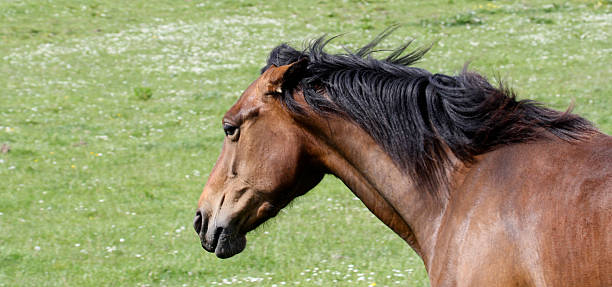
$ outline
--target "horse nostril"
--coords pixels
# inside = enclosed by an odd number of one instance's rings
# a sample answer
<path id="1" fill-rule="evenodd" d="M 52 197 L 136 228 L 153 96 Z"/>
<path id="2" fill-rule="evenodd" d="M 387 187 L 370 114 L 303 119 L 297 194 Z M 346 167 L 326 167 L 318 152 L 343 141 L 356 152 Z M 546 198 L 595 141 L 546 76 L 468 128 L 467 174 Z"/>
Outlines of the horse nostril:
<path id="1" fill-rule="evenodd" d="M 200 210 L 199 209 L 196 213 L 194 220 L 194 228 L 197 234 L 199 235 L 201 230 L 202 230 L 202 226 L 203 218 L 202 214 Z"/>

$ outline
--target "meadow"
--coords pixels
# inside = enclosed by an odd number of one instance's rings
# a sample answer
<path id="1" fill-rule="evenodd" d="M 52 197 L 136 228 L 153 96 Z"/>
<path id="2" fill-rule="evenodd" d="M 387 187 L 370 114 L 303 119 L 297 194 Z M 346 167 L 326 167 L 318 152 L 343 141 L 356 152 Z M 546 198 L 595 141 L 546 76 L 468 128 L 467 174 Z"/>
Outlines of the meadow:
<path id="1" fill-rule="evenodd" d="M 0 265 L 0 286 L 429 286 L 422 260 L 396 235 L 372 215 L 340 181 L 330 176 L 268 223 L 249 234 L 245 252 L 224 261 L 203 250 L 191 225 L 198 198 L 222 145 L 221 116 L 258 75 L 271 48 L 284 42 L 300 47 L 317 36 L 343 34 L 328 47 L 333 52 L 360 47 L 391 24 L 402 26 L 381 45 L 388 49 L 413 39 L 415 47 L 436 43 L 418 66 L 435 73 L 457 74 L 468 61 L 472 69 L 512 87 L 520 99 L 534 99 L 562 111 L 573 103 L 575 112 L 589 119 L 602 131 L 612 134 L 612 1 L 478 1 L 462 0 L 378 1 L 374 0 L 314 1 L 158 1 L 78 0 L 14 1 L 0 1 Z"/>

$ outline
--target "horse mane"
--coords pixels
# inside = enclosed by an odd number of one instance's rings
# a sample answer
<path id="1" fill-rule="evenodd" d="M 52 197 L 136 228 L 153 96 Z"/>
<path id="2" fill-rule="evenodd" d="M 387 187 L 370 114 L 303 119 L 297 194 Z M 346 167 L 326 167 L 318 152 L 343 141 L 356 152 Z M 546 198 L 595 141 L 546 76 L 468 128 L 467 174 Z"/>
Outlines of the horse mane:
<path id="1" fill-rule="evenodd" d="M 302 114 L 302 109 L 293 96 L 294 92 L 301 91 L 308 105 L 316 112 L 323 115 L 335 114 L 350 119 L 363 128 L 415 182 L 417 187 L 438 196 L 439 191 L 448 189 L 447 167 L 452 166 L 451 155 L 465 163 L 473 163 L 476 156 L 506 145 L 528 142 L 539 139 L 549 138 L 551 134 L 565 141 L 575 141 L 583 139 L 595 129 L 588 120 L 568 112 L 560 112 L 547 108 L 532 100 L 517 100 L 513 92 L 502 85 L 494 87 L 482 76 L 465 68 L 456 76 L 433 74 L 423 69 L 409 66 L 421 58 L 430 48 L 422 48 L 407 52 L 410 41 L 394 50 L 384 59 L 374 59 L 376 45 L 395 29 L 387 29 L 368 44 L 354 52 L 347 49 L 345 53 L 329 54 L 324 51 L 325 46 L 334 38 L 321 37 L 313 41 L 303 50 L 299 51 L 286 44 L 281 44 L 272 50 L 262 73 L 272 65 L 279 66 L 290 64 L 297 61 L 305 62 L 300 72 L 291 74 L 292 79 L 284 79 L 292 85 L 283 85 L 283 92 L 278 96 L 289 111 Z"/>

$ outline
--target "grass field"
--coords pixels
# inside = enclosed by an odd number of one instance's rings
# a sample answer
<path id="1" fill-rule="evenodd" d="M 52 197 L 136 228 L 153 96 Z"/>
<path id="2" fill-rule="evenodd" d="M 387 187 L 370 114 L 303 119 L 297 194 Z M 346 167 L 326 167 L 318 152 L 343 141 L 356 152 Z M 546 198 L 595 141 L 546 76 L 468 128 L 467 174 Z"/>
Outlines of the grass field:
<path id="1" fill-rule="evenodd" d="M 340 181 L 330 177 L 267 224 L 250 234 L 245 252 L 224 261 L 204 251 L 191 227 L 197 200 L 222 143 L 221 116 L 256 76 L 271 48 L 283 41 L 298 46 L 318 36 L 347 33 L 330 46 L 331 51 L 360 46 L 392 23 L 403 26 L 382 45 L 389 48 L 414 38 L 416 46 L 437 42 L 432 50 L 418 65 L 434 72 L 457 73 L 468 60 L 471 68 L 493 78 L 497 75 L 513 87 L 519 97 L 538 100 L 560 110 L 575 102 L 575 112 L 593 121 L 603 132 L 612 133 L 612 1 L 390 1 L 204 1 L 32 1 L 0 1 L 0 145 L 10 146 L 10 152 L 0 152 L 0 286 L 204 286 L 227 285 L 254 286 L 429 286 L 421 260 L 400 238 L 370 214 Z"/>

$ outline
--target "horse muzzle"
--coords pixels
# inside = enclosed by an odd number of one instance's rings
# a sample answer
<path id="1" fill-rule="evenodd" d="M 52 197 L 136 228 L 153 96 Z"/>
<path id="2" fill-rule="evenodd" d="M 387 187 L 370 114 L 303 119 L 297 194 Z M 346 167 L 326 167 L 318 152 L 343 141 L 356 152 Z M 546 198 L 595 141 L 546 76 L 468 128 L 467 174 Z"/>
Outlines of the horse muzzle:
<path id="1" fill-rule="evenodd" d="M 245 234 L 239 234 L 231 225 L 214 222 L 210 222 L 209 217 L 206 216 L 205 213 L 198 209 L 194 219 L 194 228 L 200 239 L 202 247 L 207 251 L 215 254 L 219 258 L 223 259 L 231 257 L 243 251 L 246 245 L 246 238 Z"/>

